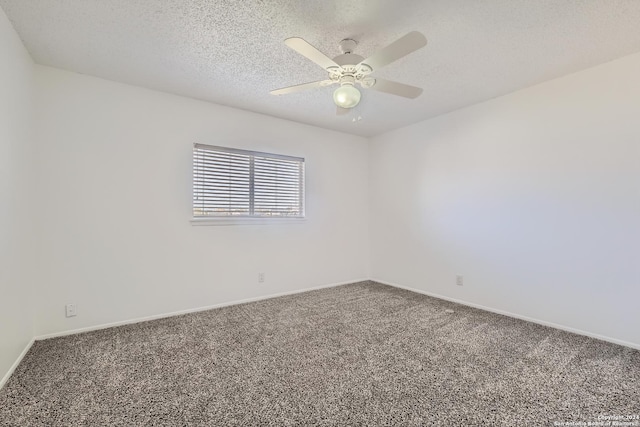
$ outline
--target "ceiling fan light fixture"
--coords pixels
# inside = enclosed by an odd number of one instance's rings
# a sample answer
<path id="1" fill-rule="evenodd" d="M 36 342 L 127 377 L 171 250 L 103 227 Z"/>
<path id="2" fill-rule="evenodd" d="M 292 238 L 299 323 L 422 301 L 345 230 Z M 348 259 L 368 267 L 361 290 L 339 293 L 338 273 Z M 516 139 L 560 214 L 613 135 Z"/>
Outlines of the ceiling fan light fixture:
<path id="1" fill-rule="evenodd" d="M 360 91 L 351 84 L 343 84 L 334 91 L 333 97 L 335 104 L 339 107 L 347 109 L 355 107 L 360 101 L 361 95 Z"/>

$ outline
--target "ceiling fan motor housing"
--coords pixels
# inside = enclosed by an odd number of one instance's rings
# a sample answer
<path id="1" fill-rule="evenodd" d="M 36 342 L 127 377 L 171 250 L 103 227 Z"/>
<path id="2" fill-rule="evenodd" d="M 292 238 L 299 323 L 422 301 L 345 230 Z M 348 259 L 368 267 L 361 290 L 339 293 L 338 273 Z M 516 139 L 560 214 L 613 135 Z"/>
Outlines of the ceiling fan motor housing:
<path id="1" fill-rule="evenodd" d="M 361 83 L 366 76 L 372 72 L 372 68 L 365 64 L 360 63 L 365 59 L 362 56 L 351 53 L 344 53 L 333 58 L 333 61 L 341 67 L 332 67 L 328 69 L 330 79 L 342 83 L 346 76 L 354 79 L 352 84 L 356 82 Z"/>

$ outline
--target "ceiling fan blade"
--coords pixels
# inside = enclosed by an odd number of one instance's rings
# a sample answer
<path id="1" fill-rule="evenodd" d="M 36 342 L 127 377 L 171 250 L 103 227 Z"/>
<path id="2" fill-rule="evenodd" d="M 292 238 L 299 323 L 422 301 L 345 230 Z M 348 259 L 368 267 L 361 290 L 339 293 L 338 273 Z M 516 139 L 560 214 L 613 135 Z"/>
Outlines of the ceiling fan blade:
<path id="1" fill-rule="evenodd" d="M 412 99 L 418 97 L 423 91 L 423 89 L 417 87 L 404 84 L 393 81 L 382 79 L 376 78 L 375 83 L 370 89 Z"/>
<path id="2" fill-rule="evenodd" d="M 345 115 L 349 113 L 350 111 L 350 109 L 348 109 L 337 106 L 336 109 L 336 115 Z"/>
<path id="3" fill-rule="evenodd" d="M 270 91 L 270 94 L 275 95 L 280 95 L 294 93 L 318 87 L 322 87 L 330 85 L 335 82 L 331 80 L 322 80 L 320 81 L 310 82 L 283 88 Z"/>
<path id="4" fill-rule="evenodd" d="M 319 65 L 326 70 L 331 67 L 338 67 L 340 66 L 313 46 L 303 39 L 298 37 L 285 39 L 285 44 L 292 49 Z"/>
<path id="5" fill-rule="evenodd" d="M 366 64 L 374 71 L 399 59 L 423 47 L 427 44 L 427 40 L 425 36 L 419 32 L 415 31 L 409 33 L 382 49 L 362 61 L 357 65 Z"/>

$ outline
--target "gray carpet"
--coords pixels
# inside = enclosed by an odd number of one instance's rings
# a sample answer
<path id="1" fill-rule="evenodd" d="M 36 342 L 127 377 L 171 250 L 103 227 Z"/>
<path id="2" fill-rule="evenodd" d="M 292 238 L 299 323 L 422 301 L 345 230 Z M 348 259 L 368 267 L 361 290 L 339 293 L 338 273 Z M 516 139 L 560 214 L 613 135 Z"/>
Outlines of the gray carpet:
<path id="1" fill-rule="evenodd" d="M 369 425 L 462 426 L 549 426 L 603 420 L 602 416 L 640 416 L 640 355 L 638 351 L 374 283 L 365 282 L 198 313 L 36 342 L 0 394 L 0 423 L 4 426 L 60 425 L 109 426 L 165 425 L 260 426 L 318 425 L 329 426 Z"/>

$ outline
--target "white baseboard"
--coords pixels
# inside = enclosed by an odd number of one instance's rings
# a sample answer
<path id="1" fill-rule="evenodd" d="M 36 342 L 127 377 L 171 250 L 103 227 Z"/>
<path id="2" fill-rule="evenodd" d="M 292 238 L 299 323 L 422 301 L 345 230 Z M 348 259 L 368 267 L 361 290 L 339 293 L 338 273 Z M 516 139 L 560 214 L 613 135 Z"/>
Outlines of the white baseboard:
<path id="1" fill-rule="evenodd" d="M 32 338 L 26 346 L 13 364 L 4 376 L 0 381 L 0 388 L 1 390 L 25 356 L 34 343 L 36 338 Z"/>
<path id="2" fill-rule="evenodd" d="M 75 329 L 45 334 L 36 336 L 34 340 L 41 340 L 58 337 L 99 330 L 114 327 L 160 319 L 208 310 L 230 306 L 269 299 L 317 290 L 345 285 L 360 282 L 367 281 L 370 279 L 359 279 L 349 281 L 317 286 L 303 289 L 283 292 L 245 299 L 211 305 L 161 314 L 102 324 Z"/>
<path id="3" fill-rule="evenodd" d="M 475 308 L 530 322 L 581 335 L 616 344 L 635 349 L 640 350 L 640 344 L 625 341 L 601 335 L 562 325 L 501 310 L 441 295 L 406 286 L 375 279 L 370 279 L 371 281 L 401 289 L 407 290 L 421 294 Z"/>
<path id="4" fill-rule="evenodd" d="M 15 370 L 35 341 L 87 332 L 125 325 L 138 323 L 208 310 L 269 299 L 350 284 L 360 282 L 371 281 L 448 301 L 534 323 L 573 333 L 640 350 L 640 344 L 625 341 L 573 328 L 566 326 L 529 317 L 457 299 L 434 293 L 377 279 L 358 279 L 343 282 L 317 286 L 303 289 L 278 293 L 206 306 L 190 309 L 114 322 L 36 336 L 29 343 L 0 382 L 0 390 Z"/>

